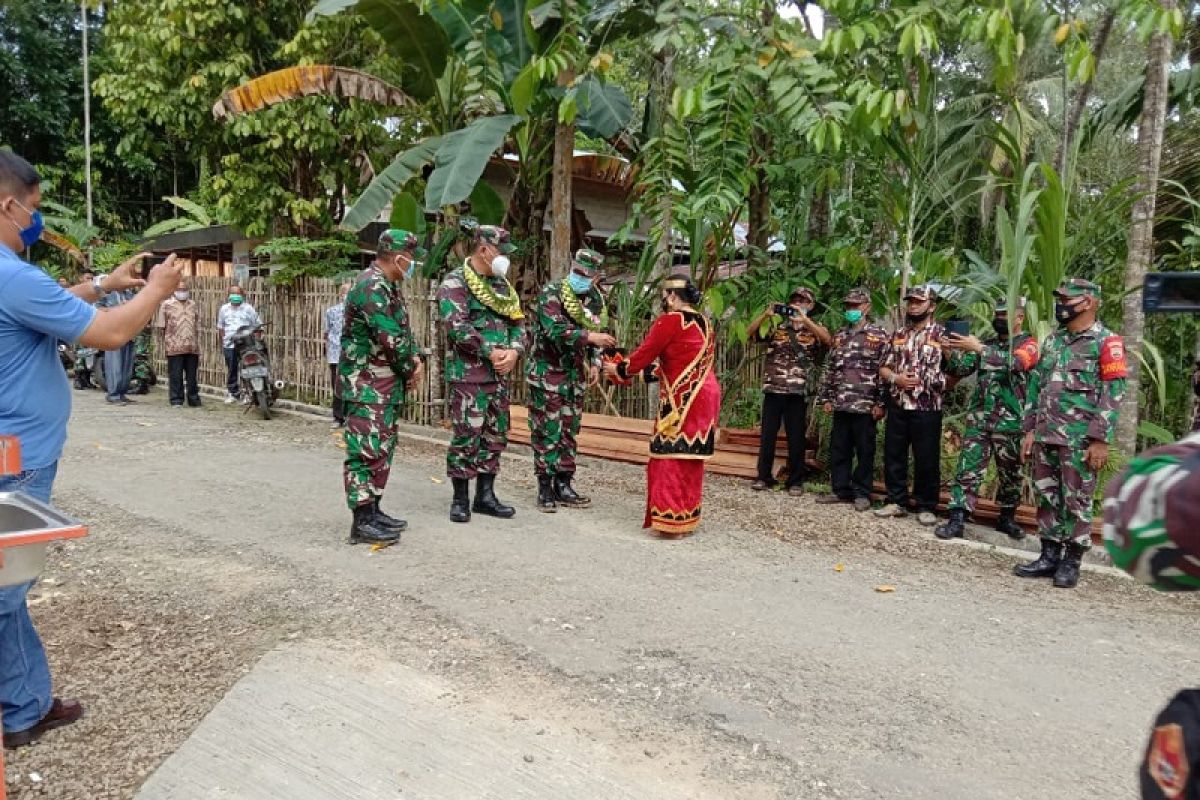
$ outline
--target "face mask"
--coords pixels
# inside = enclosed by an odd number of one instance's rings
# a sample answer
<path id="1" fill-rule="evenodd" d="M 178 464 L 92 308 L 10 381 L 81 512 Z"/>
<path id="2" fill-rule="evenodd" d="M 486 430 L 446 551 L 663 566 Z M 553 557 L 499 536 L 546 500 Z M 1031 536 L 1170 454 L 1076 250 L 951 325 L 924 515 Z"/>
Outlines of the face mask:
<path id="1" fill-rule="evenodd" d="M 404 272 L 404 276 L 405 280 L 410 280 L 421 265 L 421 263 L 414 260 L 410 260 L 408 267 Z"/>
<path id="2" fill-rule="evenodd" d="M 508 273 L 511 262 L 507 256 L 503 255 L 499 255 L 491 260 L 491 267 L 493 275 L 500 278 L 505 279 Z"/>
<path id="3" fill-rule="evenodd" d="M 1055 315 L 1058 322 L 1065 325 L 1077 318 L 1083 311 L 1077 306 L 1073 306 L 1062 303 L 1056 303 L 1055 308 Z"/>
<path id="4" fill-rule="evenodd" d="M 590 291 L 593 283 L 592 279 L 581 276 L 574 273 L 568 275 L 568 282 L 572 290 L 577 294 L 584 294 Z"/>
<path id="5" fill-rule="evenodd" d="M 1007 337 L 1009 334 L 1008 320 L 996 318 L 992 320 L 992 326 L 997 335 L 1001 337 Z"/>
<path id="6" fill-rule="evenodd" d="M 234 305 L 240 305 L 243 301 L 243 296 L 239 294 L 231 294 L 229 297 L 230 303 Z"/>
<path id="7" fill-rule="evenodd" d="M 185 301 L 189 299 L 190 295 L 190 291 L 184 290 L 179 290 L 174 293 L 175 298 L 180 301 Z"/>
<path id="8" fill-rule="evenodd" d="M 18 226 L 15 220 L 10 219 L 17 228 L 22 245 L 27 249 L 40 240 L 44 227 L 44 222 L 40 211 L 29 212 L 27 208 L 20 203 L 15 201 L 13 202 L 23 210 L 30 214 L 31 220 L 29 225 L 25 227 Z"/>
<path id="9" fill-rule="evenodd" d="M 906 314 L 908 321 L 914 323 L 919 322 L 927 318 L 931 314 L 931 310 L 928 309 L 922 312 L 916 313 L 910 312 Z"/>
<path id="10" fill-rule="evenodd" d="M 861 321 L 863 315 L 863 311 L 859 309 L 852 309 L 844 311 L 844 317 L 846 321 L 852 324 L 856 324 Z"/>

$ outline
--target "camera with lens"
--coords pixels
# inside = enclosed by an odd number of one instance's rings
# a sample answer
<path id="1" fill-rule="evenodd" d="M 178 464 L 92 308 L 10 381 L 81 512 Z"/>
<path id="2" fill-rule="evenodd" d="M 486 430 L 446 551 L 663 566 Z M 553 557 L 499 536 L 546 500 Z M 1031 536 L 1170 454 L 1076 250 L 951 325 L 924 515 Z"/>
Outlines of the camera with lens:
<path id="1" fill-rule="evenodd" d="M 774 305 L 773 312 L 778 315 L 788 318 L 794 317 L 801 312 L 791 305 L 786 304 L 776 303 Z"/>

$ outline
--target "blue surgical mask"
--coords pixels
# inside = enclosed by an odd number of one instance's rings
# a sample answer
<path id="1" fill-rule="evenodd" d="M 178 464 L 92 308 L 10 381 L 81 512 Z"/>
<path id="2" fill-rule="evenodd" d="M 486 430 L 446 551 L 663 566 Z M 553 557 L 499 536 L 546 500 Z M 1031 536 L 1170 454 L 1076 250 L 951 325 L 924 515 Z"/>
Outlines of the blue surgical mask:
<path id="1" fill-rule="evenodd" d="M 411 279 L 415 273 L 420 263 L 415 260 L 410 260 L 407 268 L 403 273 L 406 281 Z"/>
<path id="2" fill-rule="evenodd" d="M 29 225 L 25 227 L 18 226 L 13 219 L 13 223 L 18 229 L 20 239 L 24 247 L 28 248 L 40 240 L 44 227 L 44 222 L 40 211 L 34 211 L 30 212 L 24 205 L 14 200 L 14 203 L 23 210 L 30 214 L 31 220 Z"/>
<path id="3" fill-rule="evenodd" d="M 590 291 L 593 284 L 593 280 L 582 276 L 572 272 L 568 276 L 568 282 L 572 290 L 577 294 L 584 294 Z"/>
<path id="4" fill-rule="evenodd" d="M 859 309 L 849 309 L 844 311 L 844 316 L 847 321 L 852 324 L 856 324 L 863 318 L 863 311 Z"/>

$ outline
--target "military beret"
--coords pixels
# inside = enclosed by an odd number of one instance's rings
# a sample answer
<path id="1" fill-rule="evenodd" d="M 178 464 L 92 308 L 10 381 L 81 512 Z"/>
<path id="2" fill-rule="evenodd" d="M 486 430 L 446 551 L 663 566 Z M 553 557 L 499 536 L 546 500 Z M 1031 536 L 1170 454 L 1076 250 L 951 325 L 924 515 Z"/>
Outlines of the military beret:
<path id="1" fill-rule="evenodd" d="M 810 302 L 815 303 L 815 296 L 811 289 L 801 286 L 794 289 L 789 296 L 789 300 L 799 297 Z"/>
<path id="2" fill-rule="evenodd" d="M 1080 278 L 1070 278 L 1062 282 L 1059 287 L 1055 290 L 1054 295 L 1061 297 L 1069 297 L 1092 296 L 1097 298 L 1101 298 L 1101 289 L 1099 285 L 1091 281 Z"/>
<path id="3" fill-rule="evenodd" d="M 574 253 L 572 264 L 572 271 L 584 276 L 591 277 L 595 276 L 602 268 L 604 261 L 604 257 L 599 253 L 593 250 L 585 248 L 581 248 Z"/>
<path id="4" fill-rule="evenodd" d="M 932 287 L 927 285 L 918 285 L 910 288 L 905 294 L 903 299 L 908 300 L 912 299 L 926 301 L 924 300 L 935 301 L 939 298 L 936 292 Z"/>
<path id="5" fill-rule="evenodd" d="M 854 288 L 847 292 L 842 303 L 856 305 L 870 302 L 870 293 L 864 288 Z"/>
<path id="6" fill-rule="evenodd" d="M 402 229 L 389 229 L 381 233 L 378 242 L 377 253 L 398 252 L 408 252 L 416 258 L 421 258 L 428 254 L 426 250 L 419 246 L 419 240 L 414 234 Z"/>
<path id="7" fill-rule="evenodd" d="M 1103 507 L 1103 542 L 1115 564 L 1139 581 L 1164 590 L 1189 591 L 1200 590 L 1200 434 L 1194 433 L 1175 443 L 1150 449 L 1131 460 L 1124 471 L 1107 485 Z"/>
<path id="8" fill-rule="evenodd" d="M 515 246 L 511 244 L 509 231 L 502 227 L 489 225 L 481 225 L 475 228 L 473 235 L 473 240 L 476 245 L 487 244 L 495 246 L 501 253 L 510 254 L 515 250 Z"/>

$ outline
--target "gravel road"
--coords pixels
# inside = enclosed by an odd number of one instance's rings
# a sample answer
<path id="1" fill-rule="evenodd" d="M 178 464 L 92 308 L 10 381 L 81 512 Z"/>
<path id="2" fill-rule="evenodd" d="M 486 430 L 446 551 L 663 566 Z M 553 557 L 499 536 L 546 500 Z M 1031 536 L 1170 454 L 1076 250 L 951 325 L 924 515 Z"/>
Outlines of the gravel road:
<path id="1" fill-rule="evenodd" d="M 411 521 L 401 545 L 379 552 L 343 544 L 350 517 L 341 500 L 339 441 L 321 421 L 286 417 L 267 422 L 211 402 L 202 409 L 169 409 L 161 392 L 126 410 L 107 407 L 96 393 L 77 393 L 72 433 L 56 489 L 55 503 L 91 524 L 91 537 L 58 546 L 32 602 L 60 691 L 87 703 L 86 720 L 9 757 L 7 779 L 11 798 L 126 800 L 238 679 L 277 643 L 310 639 L 370 647 L 453 686 L 462 697 L 507 707 L 516 726 L 534 715 L 706 796 L 737 798 L 970 798 L 974 800 L 1129 798 L 1150 720 L 1176 689 L 1195 684 L 1200 647 L 1196 599 L 1156 595 L 1121 579 L 1090 573 L 1073 593 L 1009 577 L 1012 556 L 939 543 L 912 521 L 883 521 L 801 499 L 751 493 L 745 481 L 709 480 L 704 528 L 689 540 L 660 542 L 642 533 L 642 470 L 585 459 L 578 484 L 600 500 L 591 510 L 536 513 L 530 462 L 519 453 L 507 458 L 497 491 L 520 508 L 516 520 L 449 524 L 440 445 L 418 438 L 402 439 L 384 508 Z"/>

